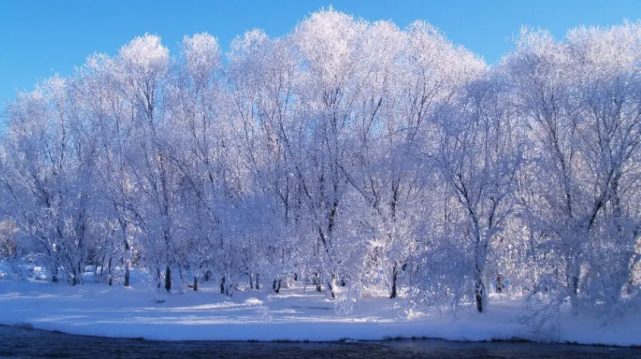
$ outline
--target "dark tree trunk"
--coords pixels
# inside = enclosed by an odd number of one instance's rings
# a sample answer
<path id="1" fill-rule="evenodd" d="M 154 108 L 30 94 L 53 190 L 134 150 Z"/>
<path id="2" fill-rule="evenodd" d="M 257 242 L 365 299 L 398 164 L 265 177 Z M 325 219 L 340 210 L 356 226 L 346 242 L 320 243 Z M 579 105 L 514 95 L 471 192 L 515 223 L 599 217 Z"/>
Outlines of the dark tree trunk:
<path id="1" fill-rule="evenodd" d="M 253 280 L 253 276 L 251 272 L 249 272 L 249 279 L 250 285 L 250 289 L 254 289 Z"/>
<path id="2" fill-rule="evenodd" d="M 502 276 L 499 274 L 496 279 L 496 292 L 500 294 L 501 293 L 502 293 L 504 287 L 503 280 Z"/>
<path id="3" fill-rule="evenodd" d="M 573 315 L 578 315 L 579 311 L 578 304 L 578 298 L 579 280 L 578 276 L 572 275 L 570 278 L 571 293 L 570 298 L 571 310 Z"/>
<path id="4" fill-rule="evenodd" d="M 484 289 L 485 291 L 484 285 L 482 279 L 478 273 L 475 285 L 475 299 L 478 312 L 483 312 L 485 308 L 485 296 Z"/>
<path id="5" fill-rule="evenodd" d="M 482 294 L 478 294 L 478 292 L 475 296 L 476 303 L 478 312 L 483 312 L 483 305 Z"/>
<path id="6" fill-rule="evenodd" d="M 122 227 L 125 250 L 128 255 L 122 258 L 122 264 L 123 264 L 125 268 L 124 284 L 125 288 L 130 286 L 130 262 L 132 259 L 131 257 L 132 253 L 131 253 L 129 244 L 126 238 L 127 238 L 126 233 L 126 226 L 123 222 Z"/>
<path id="7" fill-rule="evenodd" d="M 256 290 L 260 290 L 259 279 L 260 279 L 260 275 L 258 272 L 256 275 L 256 281 L 255 286 Z"/>
<path id="8" fill-rule="evenodd" d="M 390 299 L 393 299 L 397 297 L 397 279 L 398 273 L 397 269 L 397 265 L 396 263 L 393 267 L 392 274 L 392 286 L 391 290 Z"/>
<path id="9" fill-rule="evenodd" d="M 158 279 L 157 286 L 159 292 L 161 285 L 161 273 L 160 268 L 157 268 L 157 281 Z"/>
<path id="10" fill-rule="evenodd" d="M 169 266 L 166 267 L 165 276 L 165 288 L 167 292 L 170 292 L 171 290 L 171 271 Z"/>
<path id="11" fill-rule="evenodd" d="M 193 290 L 196 291 L 198 290 L 198 281 L 196 276 L 194 276 L 193 286 Z"/>
<path id="12" fill-rule="evenodd" d="M 321 292 L 322 288 L 321 287 L 322 284 L 320 275 L 317 271 L 315 274 L 315 278 L 316 290 L 319 292 Z"/>
<path id="13" fill-rule="evenodd" d="M 108 268 L 108 272 L 109 280 L 108 285 L 111 286 L 112 286 L 113 282 L 112 265 L 112 258 L 109 259 Z"/>
<path id="14" fill-rule="evenodd" d="M 220 288 L 221 294 L 225 294 L 225 277 L 223 276 L 221 280 Z"/>
<path id="15" fill-rule="evenodd" d="M 281 286 L 281 279 L 277 279 L 279 280 L 274 280 L 273 285 L 273 290 L 277 293 L 279 293 Z"/>
<path id="16" fill-rule="evenodd" d="M 125 287 L 129 287 L 130 285 L 130 270 L 128 264 L 126 264 L 125 269 L 124 285 Z"/>

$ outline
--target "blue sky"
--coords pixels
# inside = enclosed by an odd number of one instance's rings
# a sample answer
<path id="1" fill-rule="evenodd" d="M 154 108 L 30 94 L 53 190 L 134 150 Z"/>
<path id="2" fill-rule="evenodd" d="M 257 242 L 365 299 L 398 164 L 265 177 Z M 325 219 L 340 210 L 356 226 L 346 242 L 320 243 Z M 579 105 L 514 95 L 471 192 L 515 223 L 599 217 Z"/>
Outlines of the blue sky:
<path id="1" fill-rule="evenodd" d="M 272 1 L 138 0 L 134 1 L 108 0 L 83 1 L 79 0 L 38 1 L 30 0 L 0 0 L 0 101 L 14 98 L 16 89 L 31 90 L 36 82 L 57 73 L 69 76 L 75 66 L 81 65 L 89 54 L 96 52 L 112 54 L 134 37 L 148 32 L 159 35 L 171 50 L 175 50 L 183 36 L 206 31 L 217 37 L 225 50 L 235 36 L 253 28 L 262 28 L 271 36 L 280 36 L 289 32 L 310 13 L 330 5 L 336 9 L 372 21 L 381 19 L 392 20 L 402 28 L 417 19 L 429 22 L 441 29 L 449 39 L 468 48 L 493 63 L 512 48 L 510 38 L 524 25 L 547 28 L 557 37 L 563 37 L 567 29 L 581 25 L 611 25 L 621 23 L 625 18 L 634 21 L 641 18 L 641 0 L 635 0 L 504 0 L 484 1 L 462 0 L 402 0 L 296 1 L 292 0 Z"/>

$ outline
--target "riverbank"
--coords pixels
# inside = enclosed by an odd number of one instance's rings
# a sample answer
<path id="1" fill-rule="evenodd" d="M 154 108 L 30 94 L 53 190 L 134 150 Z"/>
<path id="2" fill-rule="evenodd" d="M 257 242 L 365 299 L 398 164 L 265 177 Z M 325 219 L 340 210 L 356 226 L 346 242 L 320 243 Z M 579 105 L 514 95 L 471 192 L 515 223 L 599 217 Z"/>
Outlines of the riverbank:
<path id="1" fill-rule="evenodd" d="M 641 346 L 641 315 L 625 317 L 615 325 L 602 326 L 602 321 L 585 315 L 577 317 L 562 312 L 560 332 L 553 337 L 540 337 L 516 321 L 517 316 L 522 310 L 522 297 L 493 296 L 490 309 L 485 313 L 477 313 L 472 306 L 463 308 L 455 320 L 449 313 L 423 312 L 416 309 L 409 311 L 407 299 L 399 298 L 393 300 L 380 296 L 366 297 L 356 303 L 351 313 L 344 314 L 326 294 L 314 291 L 312 287 L 283 288 L 279 294 L 256 291 L 238 291 L 231 297 L 217 293 L 216 286 L 201 285 L 198 292 L 188 290 L 181 294 L 154 295 L 147 284 L 140 282 L 129 288 L 92 283 L 74 287 L 63 284 L 51 284 L 35 281 L 17 282 L 0 279 L 0 324 L 31 326 L 38 329 L 57 330 L 65 333 L 106 337 L 139 338 L 154 340 L 305 341 L 379 340 L 389 338 L 435 338 L 458 341 L 479 341 L 508 340 L 517 338 L 568 343 L 631 346 Z"/>
<path id="2" fill-rule="evenodd" d="M 312 359 L 341 358 L 364 359 L 428 358 L 449 359 L 489 359 L 493 358 L 514 359 L 542 359 L 594 358 L 623 359 L 641 358 L 641 348 L 621 348 L 538 343 L 454 342 L 438 340 L 402 340 L 348 343 L 342 342 L 315 343 L 311 342 L 273 342 L 175 341 L 156 341 L 78 336 L 38 330 L 9 327 L 0 325 L 0 357 L 45 357 L 68 358 L 80 357 L 87 358 L 148 358 L 152 359 L 165 358 L 234 358 L 303 358 Z"/>

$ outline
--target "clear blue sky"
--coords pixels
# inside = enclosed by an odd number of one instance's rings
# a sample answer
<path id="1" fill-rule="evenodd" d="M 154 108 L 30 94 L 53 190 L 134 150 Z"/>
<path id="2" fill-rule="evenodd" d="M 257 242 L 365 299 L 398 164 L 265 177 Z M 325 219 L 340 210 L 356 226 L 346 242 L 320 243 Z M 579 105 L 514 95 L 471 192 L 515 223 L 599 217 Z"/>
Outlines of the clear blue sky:
<path id="1" fill-rule="evenodd" d="M 115 54 L 119 48 L 136 36 L 147 32 L 159 35 L 171 50 L 175 50 L 184 35 L 207 31 L 218 38 L 225 51 L 235 36 L 253 28 L 262 28 L 271 36 L 280 36 L 289 32 L 310 13 L 330 5 L 336 9 L 369 20 L 390 19 L 402 28 L 418 18 L 439 27 L 449 39 L 481 55 L 490 63 L 494 63 L 513 47 L 509 38 L 523 25 L 547 28 L 557 37 L 563 37 L 568 29 L 580 25 L 611 25 L 621 23 L 625 18 L 634 21 L 641 18 L 641 0 L 490 0 L 484 1 L 462 0 L 351 0 L 347 1 L 329 0 L 323 1 L 309 0 L 255 1 L 155 0 L 96 0 L 92 1 L 68 0 L 45 1 L 21 0 L 0 0 L 0 108 L 3 99 L 14 99 L 16 89 L 31 90 L 36 82 L 57 73 L 68 75 L 72 73 L 74 66 L 82 65 L 87 55 L 96 52 Z"/>

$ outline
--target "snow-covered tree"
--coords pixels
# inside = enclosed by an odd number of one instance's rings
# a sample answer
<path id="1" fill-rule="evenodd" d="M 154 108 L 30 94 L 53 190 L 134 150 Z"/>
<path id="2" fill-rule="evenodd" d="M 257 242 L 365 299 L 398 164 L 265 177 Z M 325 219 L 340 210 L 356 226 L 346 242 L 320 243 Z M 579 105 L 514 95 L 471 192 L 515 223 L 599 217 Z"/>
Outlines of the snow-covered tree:
<path id="1" fill-rule="evenodd" d="M 395 298 L 403 295 L 432 309 L 450 308 L 454 314 L 467 302 L 486 313 L 492 283 L 507 275 L 515 290 L 530 292 L 528 322 L 545 327 L 567 302 L 573 314 L 594 313 L 610 319 L 639 307 L 641 267 L 641 46 L 641 25 L 634 22 L 608 28 L 576 28 L 560 41 L 543 31 L 523 30 L 514 50 L 495 66 L 489 66 L 472 53 L 449 42 L 441 32 L 425 22 L 416 22 L 403 29 L 387 21 L 369 22 L 331 9 L 312 13 L 289 34 L 274 39 L 254 29 L 234 39 L 225 55 L 216 38 L 206 33 L 185 37 L 174 57 L 155 34 L 135 38 L 114 55 L 94 54 L 70 77 L 55 76 L 21 94 L 6 108 L 0 133 L 0 256 L 16 263 L 27 259 L 46 269 L 48 280 L 82 284 L 86 269 L 92 267 L 97 282 L 130 284 L 132 268 L 148 271 L 154 291 L 180 292 L 186 283 L 196 291 L 203 281 L 215 279 L 221 293 L 230 295 L 246 282 L 250 288 L 276 291 L 296 282 L 313 283 L 319 292 L 323 287 L 345 313 L 365 290 Z"/>

